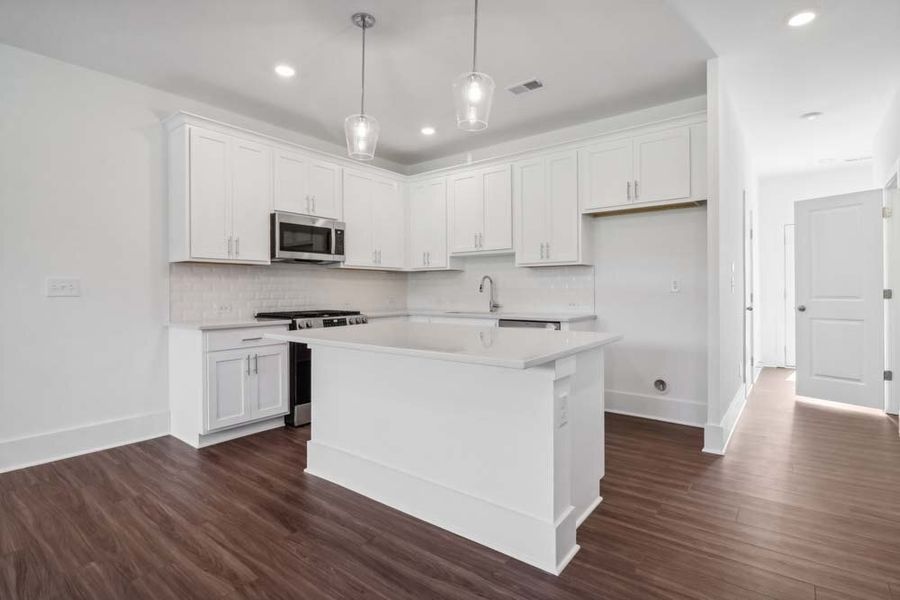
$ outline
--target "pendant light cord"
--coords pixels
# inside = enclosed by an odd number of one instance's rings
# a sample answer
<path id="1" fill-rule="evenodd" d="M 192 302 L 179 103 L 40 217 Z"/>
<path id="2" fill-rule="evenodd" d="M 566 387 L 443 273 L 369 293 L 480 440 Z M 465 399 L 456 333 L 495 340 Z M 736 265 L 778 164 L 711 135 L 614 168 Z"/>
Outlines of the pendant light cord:
<path id="1" fill-rule="evenodd" d="M 475 9 L 474 20 L 473 50 L 473 64 L 472 71 L 477 73 L 477 51 L 478 29 L 478 0 L 474 0 Z"/>
<path id="2" fill-rule="evenodd" d="M 361 79 L 361 103 L 360 114 L 364 116 L 365 90 L 365 67 L 366 63 L 365 59 L 366 37 L 366 21 L 364 16 L 362 23 L 362 56 Z"/>

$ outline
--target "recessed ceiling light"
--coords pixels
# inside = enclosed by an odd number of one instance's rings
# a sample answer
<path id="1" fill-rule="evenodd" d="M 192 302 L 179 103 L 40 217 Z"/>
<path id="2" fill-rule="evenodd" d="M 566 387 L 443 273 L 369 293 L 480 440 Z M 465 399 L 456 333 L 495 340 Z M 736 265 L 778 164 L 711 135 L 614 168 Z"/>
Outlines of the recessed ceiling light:
<path id="1" fill-rule="evenodd" d="M 287 64 L 279 64 L 274 67 L 275 73 L 279 76 L 283 78 L 290 78 L 295 76 L 296 72 L 295 68 Z"/>
<path id="2" fill-rule="evenodd" d="M 812 11 L 803 11 L 792 15 L 788 21 L 788 25 L 792 27 L 801 27 L 809 24 L 817 17 L 816 13 Z"/>
<path id="3" fill-rule="evenodd" d="M 806 120 L 811 121 L 815 120 L 824 115 L 820 112 L 810 112 L 802 115 L 801 114 L 801 118 Z"/>
<path id="4" fill-rule="evenodd" d="M 435 127 L 430 126 L 426 126 L 421 128 L 421 133 L 424 135 L 428 136 L 433 135 L 436 131 Z"/>

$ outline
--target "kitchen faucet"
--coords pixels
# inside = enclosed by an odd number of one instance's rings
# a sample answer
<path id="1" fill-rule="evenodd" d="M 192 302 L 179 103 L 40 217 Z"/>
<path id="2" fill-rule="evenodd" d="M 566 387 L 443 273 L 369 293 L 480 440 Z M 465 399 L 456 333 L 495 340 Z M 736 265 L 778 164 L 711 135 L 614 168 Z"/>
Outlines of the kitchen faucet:
<path id="1" fill-rule="evenodd" d="M 490 282 L 490 288 L 489 311 L 492 312 L 496 312 L 500 305 L 496 303 L 494 296 L 495 286 L 493 281 L 491 277 L 487 275 L 482 277 L 481 282 L 479 286 L 479 292 L 482 293 L 484 292 L 484 287 L 485 281 Z"/>

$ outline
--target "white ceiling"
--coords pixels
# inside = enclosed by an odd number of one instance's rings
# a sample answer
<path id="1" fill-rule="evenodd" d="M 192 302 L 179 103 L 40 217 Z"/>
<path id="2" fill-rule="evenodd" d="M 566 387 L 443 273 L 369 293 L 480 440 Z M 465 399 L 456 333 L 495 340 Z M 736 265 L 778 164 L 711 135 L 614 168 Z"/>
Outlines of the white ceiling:
<path id="1" fill-rule="evenodd" d="M 378 155 L 408 165 L 568 125 L 705 93 L 705 60 L 713 55 L 709 47 L 665 0 L 481 0 L 479 68 L 495 77 L 498 87 L 488 131 L 474 134 L 456 131 L 449 83 L 471 64 L 472 0 L 0 0 L 0 41 L 15 46 L 187 96 L 343 145 L 343 117 L 358 111 L 360 31 L 350 23 L 350 15 L 360 9 L 374 13 L 379 22 L 368 34 L 367 111 L 382 123 Z M 533 77 L 543 80 L 546 88 L 517 98 L 503 88 Z M 271 68 L 280 60 L 298 66 L 299 76 L 289 81 L 277 79 Z M 419 130 L 425 124 L 436 126 L 438 134 L 424 138 Z M 710 4 L 742 4 L 718 0 Z"/>
<path id="2" fill-rule="evenodd" d="M 872 156 L 874 138 L 900 80 L 900 0 L 670 0 L 722 59 L 728 73 L 728 93 L 742 121 L 757 170 L 763 175 L 835 166 L 853 158 Z M 789 16 L 801 9 L 813 8 L 819 17 L 807 27 L 794 29 L 785 25 Z M 799 115 L 813 111 L 824 112 L 824 116 L 814 121 L 804 121 Z"/>

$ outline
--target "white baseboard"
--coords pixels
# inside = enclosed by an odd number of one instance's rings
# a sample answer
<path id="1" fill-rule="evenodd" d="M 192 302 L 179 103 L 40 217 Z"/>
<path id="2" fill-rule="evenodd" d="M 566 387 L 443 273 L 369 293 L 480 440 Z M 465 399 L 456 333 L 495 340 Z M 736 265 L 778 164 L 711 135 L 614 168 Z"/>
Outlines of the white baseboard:
<path id="1" fill-rule="evenodd" d="M 575 516 L 572 508 L 556 523 L 514 510 L 475 496 L 362 457 L 328 445 L 310 441 L 307 446 L 308 458 L 307 473 L 327 480 L 405 513 L 493 549 L 552 574 L 558 575 L 579 549 L 575 541 Z M 571 541 L 562 547 L 558 547 L 559 540 Z"/>
<path id="2" fill-rule="evenodd" d="M 707 403 L 662 396 L 656 396 L 611 390 L 607 389 L 605 393 L 606 411 L 614 413 L 672 423 L 699 427 L 703 427 L 707 420 Z"/>
<path id="3" fill-rule="evenodd" d="M 711 454 L 724 455 L 733 433 L 746 405 L 745 385 L 741 385 L 732 400 L 728 410 L 719 423 L 708 423 L 705 427 L 703 452 Z"/>
<path id="4" fill-rule="evenodd" d="M 169 431 L 169 411 L 166 410 L 72 428 L 48 432 L 20 438 L 0 441 L 0 473 L 14 470 L 127 444 L 167 435 Z"/>

